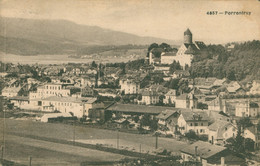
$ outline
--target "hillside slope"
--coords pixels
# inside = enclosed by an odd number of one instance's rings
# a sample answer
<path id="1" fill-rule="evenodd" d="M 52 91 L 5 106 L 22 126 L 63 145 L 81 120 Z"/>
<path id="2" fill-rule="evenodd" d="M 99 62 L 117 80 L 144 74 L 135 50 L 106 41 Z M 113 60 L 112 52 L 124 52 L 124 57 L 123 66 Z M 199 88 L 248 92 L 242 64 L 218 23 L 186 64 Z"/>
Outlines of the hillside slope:
<path id="1" fill-rule="evenodd" d="M 127 33 L 121 32 L 105 29 L 95 26 L 80 25 L 70 21 L 62 20 L 36 20 L 32 19 L 12 18 L 5 18 L 1 17 L 0 20 L 0 39 L 1 44 L 0 51 L 8 50 L 15 54 L 33 54 L 37 53 L 42 54 L 49 53 L 53 53 L 76 52 L 77 48 L 82 48 L 87 46 L 100 45 L 124 45 L 128 44 L 139 45 L 146 45 L 151 43 L 156 42 L 160 43 L 165 42 L 173 44 L 177 44 L 173 41 L 158 38 L 148 37 L 142 37 L 135 35 Z"/>

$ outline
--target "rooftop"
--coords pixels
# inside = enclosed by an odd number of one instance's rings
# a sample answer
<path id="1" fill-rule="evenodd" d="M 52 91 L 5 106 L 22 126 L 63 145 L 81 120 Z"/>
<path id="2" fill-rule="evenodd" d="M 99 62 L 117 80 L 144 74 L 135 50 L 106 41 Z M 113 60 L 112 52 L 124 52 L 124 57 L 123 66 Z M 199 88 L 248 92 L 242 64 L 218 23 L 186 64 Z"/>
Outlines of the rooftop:
<path id="1" fill-rule="evenodd" d="M 108 111 L 124 112 L 131 113 L 138 113 L 145 114 L 143 113 L 154 114 L 159 114 L 163 111 L 167 110 L 174 110 L 174 108 L 173 107 L 169 107 L 153 106 L 140 105 L 130 104 L 123 104 L 115 103 L 107 108 Z"/>
<path id="2" fill-rule="evenodd" d="M 159 119 L 167 120 L 169 117 L 176 113 L 178 114 L 179 113 L 174 110 L 164 110 L 166 111 L 162 111 L 157 117 Z"/>
<path id="3" fill-rule="evenodd" d="M 200 121 L 208 121 L 209 119 L 209 118 L 208 114 L 204 111 L 197 109 L 191 110 L 193 109 L 188 109 L 191 111 L 181 111 L 181 114 L 186 121 L 195 121 L 193 120 Z"/>
<path id="4" fill-rule="evenodd" d="M 181 152 L 192 155 L 195 155 L 195 151 L 195 147 L 197 147 L 197 153 L 196 155 L 200 156 L 201 158 L 206 159 L 211 157 L 227 149 L 226 148 L 226 147 L 219 146 L 210 144 L 211 143 L 200 141 L 195 142 L 194 144 L 190 145 L 187 147 L 181 150 Z"/>
<path id="5" fill-rule="evenodd" d="M 82 102 L 90 104 L 95 102 L 97 100 L 96 98 L 84 97 L 77 98 L 75 97 L 65 97 L 51 96 L 52 97 L 48 97 L 41 100 L 46 101 L 56 101 L 65 102 L 80 103 Z"/>

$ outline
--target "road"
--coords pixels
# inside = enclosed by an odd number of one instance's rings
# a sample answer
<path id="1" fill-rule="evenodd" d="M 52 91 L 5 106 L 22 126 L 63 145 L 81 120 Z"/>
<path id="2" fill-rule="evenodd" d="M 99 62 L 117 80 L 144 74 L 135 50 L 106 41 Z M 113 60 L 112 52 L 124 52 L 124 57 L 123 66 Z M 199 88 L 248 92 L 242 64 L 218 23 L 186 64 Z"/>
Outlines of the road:
<path id="1" fill-rule="evenodd" d="M 74 146 L 65 142 L 73 140 L 74 128 L 75 130 L 75 137 L 76 143 L 94 144 L 92 145 L 101 144 L 105 145 L 108 147 L 113 148 L 117 148 L 117 143 L 119 143 L 119 148 L 139 152 L 140 150 L 140 144 L 142 153 L 150 153 L 155 150 L 155 137 L 147 135 L 142 135 L 119 132 L 108 130 L 92 128 L 84 126 L 76 126 L 64 124 L 45 123 L 29 121 L 6 119 L 5 124 L 5 149 L 4 158 L 10 160 L 23 164 L 28 164 L 30 155 L 32 158 L 32 163 L 39 165 L 63 165 L 78 165 L 82 162 L 91 161 L 117 161 L 129 156 L 104 151 L 86 147 Z M 173 152 L 179 152 L 179 150 L 187 145 L 186 143 L 167 138 L 158 138 L 158 147 L 169 150 Z M 0 119 L 1 128 L 0 129 L 0 141 L 3 145 L 3 119 Z M 117 133 L 119 136 L 119 142 L 117 142 Z"/>

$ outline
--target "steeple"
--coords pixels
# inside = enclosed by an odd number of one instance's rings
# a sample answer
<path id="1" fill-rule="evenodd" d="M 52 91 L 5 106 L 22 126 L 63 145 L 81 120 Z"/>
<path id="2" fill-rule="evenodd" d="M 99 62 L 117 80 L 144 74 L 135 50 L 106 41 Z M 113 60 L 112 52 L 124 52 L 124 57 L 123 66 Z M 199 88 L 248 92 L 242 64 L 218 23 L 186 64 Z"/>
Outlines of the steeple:
<path id="1" fill-rule="evenodd" d="M 184 35 L 192 35 L 192 34 L 189 28 L 184 32 Z"/>
<path id="2" fill-rule="evenodd" d="M 184 33 L 184 43 L 188 44 L 192 44 L 192 34 L 190 30 L 189 31 L 189 27 Z"/>

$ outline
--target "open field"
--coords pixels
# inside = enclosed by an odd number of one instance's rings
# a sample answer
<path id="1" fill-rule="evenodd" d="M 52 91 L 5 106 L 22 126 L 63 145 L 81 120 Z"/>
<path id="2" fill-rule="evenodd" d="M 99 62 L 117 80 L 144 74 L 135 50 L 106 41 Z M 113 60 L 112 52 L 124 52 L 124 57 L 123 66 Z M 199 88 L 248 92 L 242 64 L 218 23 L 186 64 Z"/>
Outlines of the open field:
<path id="1" fill-rule="evenodd" d="M 78 165 L 82 162 L 91 161 L 117 161 L 128 156 L 121 155 L 118 153 L 112 153 L 101 150 L 96 150 L 88 146 L 80 146 L 82 143 L 87 144 L 106 144 L 116 149 L 117 136 L 117 132 L 115 131 L 92 128 L 81 126 L 75 126 L 75 139 L 78 144 L 76 147 L 66 142 L 67 141 L 73 141 L 73 134 L 74 126 L 71 125 L 61 124 L 43 123 L 39 122 L 25 121 L 6 119 L 6 130 L 5 135 L 6 145 L 5 158 L 11 160 L 24 164 L 28 163 L 28 157 L 32 155 L 33 162 L 39 165 L 45 165 L 42 163 L 49 163 L 46 165 Z M 141 144 L 142 149 L 142 153 L 155 150 L 155 137 L 147 135 L 139 135 L 119 132 L 119 144 L 120 148 L 131 150 L 138 152 Z M 164 148 L 176 152 L 187 145 L 186 143 L 180 142 L 173 139 L 163 138 L 159 138 L 158 147 Z M 0 140 L 2 145 L 3 130 L 3 126 L 0 129 Z M 3 119 L 0 119 L 1 127 L 3 123 Z"/>

